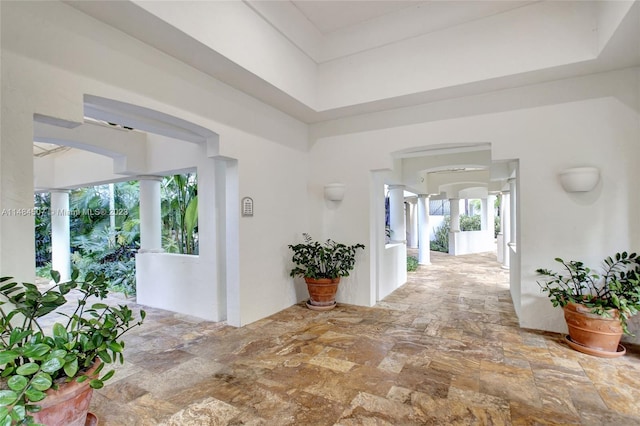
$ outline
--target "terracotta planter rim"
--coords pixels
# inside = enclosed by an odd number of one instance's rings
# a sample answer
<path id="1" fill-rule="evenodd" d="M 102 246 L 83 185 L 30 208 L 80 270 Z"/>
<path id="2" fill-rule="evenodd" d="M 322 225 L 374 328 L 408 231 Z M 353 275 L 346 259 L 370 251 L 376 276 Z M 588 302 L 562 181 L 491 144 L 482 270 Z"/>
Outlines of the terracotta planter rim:
<path id="1" fill-rule="evenodd" d="M 568 302 L 564 309 L 570 306 L 574 307 L 573 310 L 582 314 L 589 315 L 603 320 L 620 321 L 619 313 L 619 309 L 613 308 L 605 309 L 605 312 L 610 313 L 612 317 L 601 316 L 590 311 L 594 308 L 589 307 L 582 303 Z M 585 309 L 578 309 L 582 307 Z"/>
<path id="2" fill-rule="evenodd" d="M 318 284 L 332 284 L 339 283 L 340 281 L 340 277 L 334 278 L 314 278 L 304 277 L 305 282 L 309 283 Z"/>

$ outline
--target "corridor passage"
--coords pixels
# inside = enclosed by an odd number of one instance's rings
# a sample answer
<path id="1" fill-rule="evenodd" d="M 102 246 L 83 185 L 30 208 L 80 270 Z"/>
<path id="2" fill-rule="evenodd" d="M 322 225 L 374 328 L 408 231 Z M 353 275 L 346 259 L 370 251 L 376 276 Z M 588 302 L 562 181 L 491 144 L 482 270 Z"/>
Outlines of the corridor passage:
<path id="1" fill-rule="evenodd" d="M 148 308 L 148 323 L 127 336 L 126 362 L 104 388 L 95 392 L 91 410 L 99 417 L 101 425 L 487 425 L 577 424 L 589 425 L 640 425 L 640 349 L 632 346 L 624 358 L 602 359 L 575 352 L 563 342 L 562 335 L 519 329 L 508 289 L 508 271 L 502 270 L 492 254 L 453 257 L 432 252 L 432 264 L 409 274 L 409 282 L 371 309 L 339 304 L 335 310 L 324 312 L 309 311 L 302 303 L 240 329 Z"/>

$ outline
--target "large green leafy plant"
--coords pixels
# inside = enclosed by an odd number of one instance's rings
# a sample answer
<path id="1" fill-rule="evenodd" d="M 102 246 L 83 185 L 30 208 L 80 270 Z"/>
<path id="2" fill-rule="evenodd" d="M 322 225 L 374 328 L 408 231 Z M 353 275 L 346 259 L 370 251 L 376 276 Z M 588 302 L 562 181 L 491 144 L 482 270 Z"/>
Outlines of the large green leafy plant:
<path id="1" fill-rule="evenodd" d="M 365 249 L 364 244 L 346 245 L 329 239 L 322 243 L 313 240 L 310 235 L 305 233 L 303 235 L 306 242 L 288 246 L 293 252 L 292 260 L 295 265 L 290 274 L 291 277 L 300 276 L 307 278 L 318 279 L 326 278 L 333 279 L 340 277 L 348 276 L 355 266 L 355 260 L 357 249 Z"/>
<path id="2" fill-rule="evenodd" d="M 553 305 L 563 307 L 571 302 L 585 305 L 590 308 L 592 313 L 605 317 L 612 317 L 612 309 L 618 310 L 623 331 L 627 334 L 631 334 L 627 326 L 628 320 L 640 311 L 640 257 L 635 253 L 620 252 L 605 258 L 601 274 L 597 273 L 579 261 L 565 261 L 560 258 L 554 259 L 563 266 L 563 273 L 541 268 L 535 271 L 546 278 L 543 282 L 538 282 L 542 291 L 547 293 Z"/>
<path id="3" fill-rule="evenodd" d="M 9 277 L 0 278 L 0 363 L 3 367 L 0 374 L 2 389 L 0 393 L 0 425 L 23 424 L 32 424 L 31 414 L 40 410 L 37 403 L 46 397 L 46 391 L 51 388 L 56 389 L 62 384 L 74 380 L 81 382 L 89 380 L 91 388 L 98 389 L 115 373 L 114 369 L 101 376 L 104 365 L 118 361 L 123 362 L 124 341 L 120 340 L 124 333 L 141 324 L 146 314 L 142 309 L 138 321 L 132 310 L 125 305 L 111 306 L 99 302 L 90 304 L 91 298 L 104 299 L 108 294 L 108 284 L 104 276 L 88 273 L 82 281 L 78 279 L 79 272 L 74 269 L 70 282 L 60 283 L 60 275 L 52 270 L 55 285 L 42 293 L 35 285 L 27 283 L 19 284 Z M 54 313 L 67 302 L 66 296 L 74 289 L 79 292 L 73 313 L 56 312 L 63 316 L 63 321 L 54 323 L 49 329 L 39 323 L 45 315 Z M 85 373 L 99 358 L 102 362 L 89 378 Z"/>

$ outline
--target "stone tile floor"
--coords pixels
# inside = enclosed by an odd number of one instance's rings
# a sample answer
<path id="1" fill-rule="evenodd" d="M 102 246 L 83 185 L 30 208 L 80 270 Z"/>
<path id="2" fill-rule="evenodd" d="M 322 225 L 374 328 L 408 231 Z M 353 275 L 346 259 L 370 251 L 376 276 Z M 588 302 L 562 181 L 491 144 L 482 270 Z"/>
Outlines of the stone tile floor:
<path id="1" fill-rule="evenodd" d="M 433 252 L 432 264 L 409 274 L 409 282 L 371 309 L 341 304 L 329 312 L 310 311 L 301 303 L 241 329 L 149 308 L 146 324 L 127 337 L 126 361 L 106 387 L 94 393 L 91 409 L 104 425 L 538 425 L 543 424 L 640 425 L 640 348 L 630 346 L 625 358 L 601 359 L 575 352 L 563 342 L 562 335 L 519 329 L 508 289 L 508 272 L 500 268 L 492 254 L 453 257 Z"/>

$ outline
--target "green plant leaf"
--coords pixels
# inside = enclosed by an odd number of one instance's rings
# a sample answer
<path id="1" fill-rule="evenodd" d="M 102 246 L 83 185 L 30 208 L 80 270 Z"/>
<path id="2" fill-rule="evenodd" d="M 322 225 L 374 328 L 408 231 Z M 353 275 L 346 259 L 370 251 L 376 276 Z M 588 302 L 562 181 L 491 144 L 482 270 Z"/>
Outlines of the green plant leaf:
<path id="1" fill-rule="evenodd" d="M 18 352 L 11 350 L 7 350 L 9 351 L 4 351 L 0 352 L 0 364 L 6 364 L 11 362 L 20 355 L 19 354 Z"/>
<path id="2" fill-rule="evenodd" d="M 22 341 L 33 332 L 30 330 L 23 330 L 19 328 L 15 328 L 11 333 L 9 341 L 9 345 L 12 346 L 14 345 L 18 342 Z"/>
<path id="3" fill-rule="evenodd" d="M 32 402 L 36 402 L 40 401 L 46 397 L 46 393 L 38 390 L 32 387 L 29 387 L 25 392 L 25 394 L 30 401 Z"/>
<path id="4" fill-rule="evenodd" d="M 37 359 L 41 358 L 51 350 L 51 347 L 43 343 L 31 345 L 25 347 L 23 354 L 25 357 Z"/>
<path id="5" fill-rule="evenodd" d="M 14 406 L 11 412 L 11 417 L 14 421 L 19 422 L 26 417 L 26 411 L 25 407 L 20 405 L 15 405 L 17 406 Z"/>
<path id="6" fill-rule="evenodd" d="M 1 408 L 0 406 L 0 425 L 6 424 L 4 423 L 3 423 L 5 419 L 9 415 L 9 411 L 7 407 L 6 406 L 2 406 Z"/>
<path id="7" fill-rule="evenodd" d="M 11 282 L 9 283 L 4 285 L 0 287 L 0 292 L 8 292 L 6 291 L 15 288 L 18 284 L 15 282 Z M 12 279 L 4 276 L 1 282 L 5 281 L 8 279 Z"/>
<path id="8" fill-rule="evenodd" d="M 26 387 L 29 382 L 27 378 L 23 376 L 19 375 L 13 375 L 7 382 L 8 387 L 12 390 L 16 391 L 20 391 Z"/>
<path id="9" fill-rule="evenodd" d="M 117 342 L 113 341 L 115 342 L 110 342 L 108 346 L 113 352 L 118 352 L 118 353 L 123 351 L 123 347 Z"/>
<path id="10" fill-rule="evenodd" d="M 107 305 L 103 303 L 96 303 L 91 306 L 91 309 L 101 310 L 109 308 L 109 305 Z"/>
<path id="11" fill-rule="evenodd" d="M 20 375 L 26 376 L 31 375 L 37 372 L 40 368 L 37 363 L 26 363 L 16 369 L 16 373 Z"/>
<path id="12" fill-rule="evenodd" d="M 13 421 L 10 415 L 7 415 L 7 416 L 0 420 L 0 426 L 11 426 Z"/>
<path id="13" fill-rule="evenodd" d="M 115 374 L 115 370 L 113 370 L 113 369 L 108 372 L 101 378 L 99 379 L 103 381 L 103 382 L 108 380 Z"/>
<path id="14" fill-rule="evenodd" d="M 69 377 L 74 377 L 78 371 L 79 368 L 77 359 L 73 360 L 64 364 L 64 368 L 65 374 Z"/>
<path id="15" fill-rule="evenodd" d="M 5 367 L 1 374 L 0 373 L 0 377 L 5 378 L 11 375 L 15 371 L 15 367 L 13 366 L 5 366 Z"/>
<path id="16" fill-rule="evenodd" d="M 18 394 L 15 391 L 11 390 L 0 390 L 0 406 L 5 406 L 13 404 L 18 398 Z"/>
<path id="17" fill-rule="evenodd" d="M 60 282 L 60 274 L 58 271 L 52 270 L 51 272 L 51 276 L 54 282 L 57 284 Z"/>
<path id="18" fill-rule="evenodd" d="M 62 324 L 58 323 L 55 323 L 53 327 L 53 333 L 54 337 L 61 338 L 66 340 L 67 336 L 67 332 L 65 328 Z"/>
<path id="19" fill-rule="evenodd" d="M 94 379 L 90 381 L 90 387 L 94 389 L 101 389 L 104 385 L 103 381 L 98 379 Z"/>
<path id="20" fill-rule="evenodd" d="M 57 358 L 65 359 L 64 358 L 68 353 L 63 349 L 54 349 L 48 357 L 48 359 Z"/>
<path id="21" fill-rule="evenodd" d="M 185 213 L 185 231 L 188 235 L 192 234 L 198 219 L 198 197 L 194 196 L 189 202 L 186 208 Z"/>
<path id="22" fill-rule="evenodd" d="M 37 390 L 41 391 L 45 391 L 52 386 L 52 380 L 50 375 L 43 372 L 39 372 L 32 380 L 31 385 Z"/>
<path id="23" fill-rule="evenodd" d="M 51 358 L 43 363 L 41 367 L 43 372 L 49 373 L 53 373 L 63 368 L 64 364 L 64 360 L 60 358 Z"/>
<path id="24" fill-rule="evenodd" d="M 98 352 L 99 357 L 106 363 L 111 363 L 113 362 L 112 359 L 106 350 L 104 350 Z"/>

